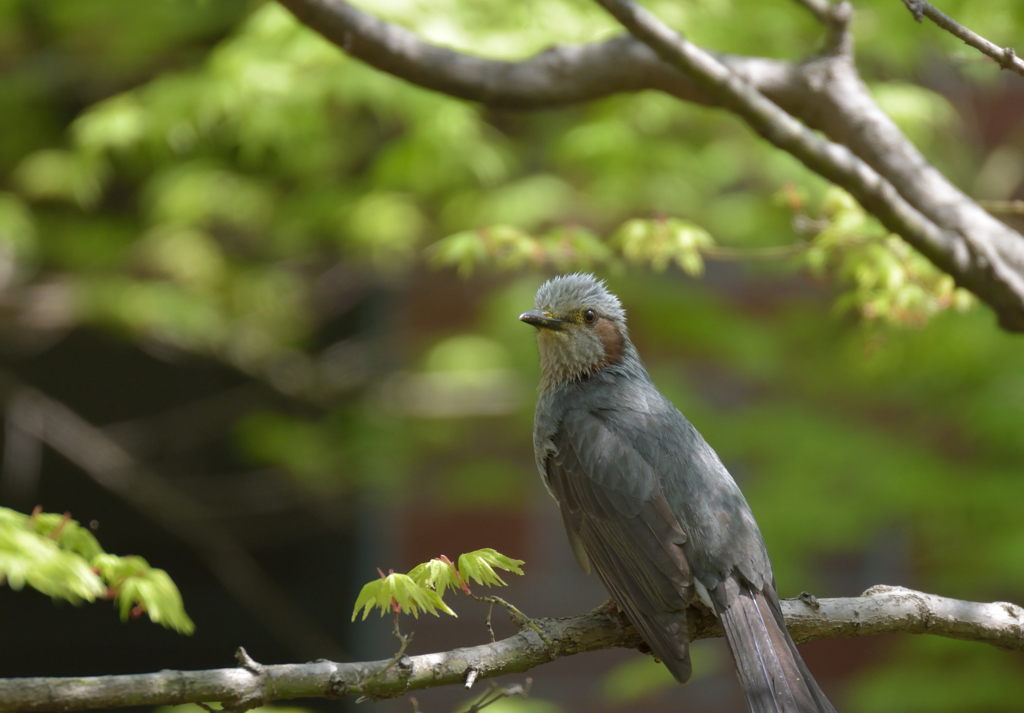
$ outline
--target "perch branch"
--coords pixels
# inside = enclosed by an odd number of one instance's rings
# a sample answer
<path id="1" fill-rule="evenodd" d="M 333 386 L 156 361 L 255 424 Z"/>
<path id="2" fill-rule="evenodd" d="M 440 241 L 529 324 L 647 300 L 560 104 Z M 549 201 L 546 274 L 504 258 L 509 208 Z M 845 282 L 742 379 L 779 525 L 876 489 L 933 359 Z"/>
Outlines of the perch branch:
<path id="1" fill-rule="evenodd" d="M 222 525 L 208 508 L 173 486 L 138 460 L 108 435 L 64 404 L 19 381 L 12 374 L 0 372 L 0 403 L 17 402 L 21 419 L 15 425 L 66 458 L 101 486 L 121 498 L 169 532 L 194 548 L 228 592 L 297 655 L 342 651 L 341 647 L 298 608 L 228 528 Z"/>
<path id="2" fill-rule="evenodd" d="M 69 711 L 147 705 L 166 705 L 218 701 L 231 708 L 245 701 L 269 702 L 295 698 L 361 696 L 375 700 L 405 695 L 408 691 L 443 685 L 463 685 L 472 672 L 473 680 L 523 672 L 563 656 L 616 647 L 635 648 L 641 641 L 631 626 L 621 629 L 603 613 L 592 613 L 571 618 L 534 620 L 551 642 L 549 646 L 529 627 L 510 638 L 484 645 L 433 654 L 401 657 L 396 664 L 391 661 L 342 663 L 320 660 L 310 663 L 260 666 L 253 664 L 237 668 L 200 671 L 164 671 L 149 674 L 79 678 L 38 678 L 0 679 L 0 711 Z M 1006 650 L 1024 651 L 1024 608 L 1006 602 L 978 603 L 949 599 L 898 587 L 875 586 L 859 597 L 815 600 L 810 596 L 782 602 L 785 619 L 796 641 L 890 633 L 924 633 L 990 644 Z M 714 615 L 688 610 L 690 635 L 695 640 L 723 635 Z"/>

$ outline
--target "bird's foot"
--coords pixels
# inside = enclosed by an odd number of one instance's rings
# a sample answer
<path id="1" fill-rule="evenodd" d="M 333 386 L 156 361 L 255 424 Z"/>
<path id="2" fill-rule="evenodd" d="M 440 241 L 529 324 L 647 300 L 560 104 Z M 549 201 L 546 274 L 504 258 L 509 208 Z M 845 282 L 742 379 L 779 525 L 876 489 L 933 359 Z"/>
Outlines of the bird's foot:
<path id="1" fill-rule="evenodd" d="M 689 606 L 693 608 L 703 615 L 706 616 L 717 616 L 714 611 L 698 598 L 696 597 L 690 602 Z"/>
<path id="2" fill-rule="evenodd" d="M 802 592 L 797 598 L 813 610 L 817 610 L 821 607 L 817 599 L 814 595 L 807 592 Z"/>
<path id="3" fill-rule="evenodd" d="M 619 634 L 624 634 L 625 627 L 628 622 L 624 613 L 619 609 L 615 600 L 610 598 L 605 602 L 594 610 L 594 611 L 605 615 L 614 623 Z"/>

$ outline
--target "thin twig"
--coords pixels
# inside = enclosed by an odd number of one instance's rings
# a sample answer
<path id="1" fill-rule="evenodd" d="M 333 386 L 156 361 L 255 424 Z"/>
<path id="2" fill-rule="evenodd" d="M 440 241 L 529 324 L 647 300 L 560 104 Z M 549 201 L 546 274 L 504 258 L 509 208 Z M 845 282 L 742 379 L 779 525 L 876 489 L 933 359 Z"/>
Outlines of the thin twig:
<path id="1" fill-rule="evenodd" d="M 737 262 L 750 261 L 755 262 L 784 260 L 798 256 L 807 251 L 811 245 L 808 241 L 789 245 L 760 248 L 740 248 L 721 246 L 702 247 L 698 250 L 704 258 L 712 260 Z"/>
<path id="2" fill-rule="evenodd" d="M 465 713 L 476 713 L 502 699 L 513 696 L 519 696 L 523 698 L 527 698 L 532 684 L 532 678 L 527 678 L 524 684 L 515 684 L 499 689 L 496 684 L 492 683 L 486 692 L 481 696 L 479 700 L 470 706 Z"/>
<path id="3" fill-rule="evenodd" d="M 366 683 L 369 684 L 375 679 L 385 676 L 389 670 L 403 658 L 407 649 L 413 638 L 414 632 L 404 635 L 400 632 L 399 624 L 400 612 L 396 610 L 393 614 L 393 635 L 400 641 L 400 646 L 397 652 L 388 662 L 383 669 L 373 674 Z M 370 699 L 366 696 L 358 698 L 356 702 L 359 703 Z"/>
<path id="4" fill-rule="evenodd" d="M 995 61 L 1001 68 L 1011 70 L 1024 77 L 1024 62 L 1012 47 L 1001 48 L 983 37 L 970 30 L 936 8 L 925 0 L 902 0 L 917 22 L 922 22 L 923 17 L 927 17 L 940 27 Z"/>
<path id="5" fill-rule="evenodd" d="M 487 615 L 486 620 L 486 626 L 489 634 L 490 640 L 492 643 L 496 640 L 492 624 L 493 605 L 493 601 L 489 606 Z"/>
<path id="6" fill-rule="evenodd" d="M 831 55 L 851 55 L 853 47 L 852 36 L 850 25 L 853 13 L 851 4 L 846 0 L 834 3 L 829 0 L 794 0 L 799 4 L 807 9 L 828 31 L 826 46 L 827 53 Z"/>
<path id="7" fill-rule="evenodd" d="M 777 147 L 791 154 L 812 170 L 843 187 L 887 228 L 903 237 L 944 271 L 964 276 L 967 263 L 958 259 L 972 255 L 964 237 L 933 222 L 905 199 L 896 188 L 847 148 L 817 135 L 708 53 L 685 39 L 645 8 L 630 0 L 596 0 L 632 34 L 647 44 L 666 61 L 675 65 L 747 122 L 752 128 Z M 1024 309 L 1015 317 L 1024 330 Z M 970 284 L 960 276 L 961 284 Z"/>
<path id="8" fill-rule="evenodd" d="M 470 594 L 468 595 L 476 601 L 494 604 L 498 604 L 502 606 L 509 612 L 510 616 L 517 626 L 521 629 L 528 627 L 535 631 L 547 645 L 551 645 L 550 641 L 544 633 L 531 618 L 527 616 L 513 605 L 500 597 L 494 596 L 478 596 Z"/>
<path id="9" fill-rule="evenodd" d="M 517 62 L 504 62 L 457 52 L 425 42 L 408 30 L 379 19 L 342 0 L 278 0 L 302 21 L 357 59 L 418 86 L 493 106 L 523 110 L 560 106 L 643 89 L 661 90 L 681 100 L 725 108 L 747 119 L 755 130 L 820 174 L 851 192 L 870 212 L 995 310 L 1004 329 L 1024 332 L 1024 255 L 1020 248 L 1021 235 L 979 207 L 927 161 L 871 98 L 848 54 L 836 53 L 798 64 L 774 59 L 715 54 L 702 51 L 704 71 L 710 56 L 724 69 L 694 73 L 677 71 L 679 56 L 662 46 L 657 52 L 629 35 L 592 44 L 554 47 Z M 805 135 L 793 146 L 794 116 L 835 143 L 818 142 L 809 161 L 806 150 L 810 137 Z M 765 123 L 764 97 L 791 114 Z M 737 78 L 763 95 L 752 100 L 744 87 L 737 94 Z M 857 165 L 838 144 L 842 144 L 867 165 Z"/>

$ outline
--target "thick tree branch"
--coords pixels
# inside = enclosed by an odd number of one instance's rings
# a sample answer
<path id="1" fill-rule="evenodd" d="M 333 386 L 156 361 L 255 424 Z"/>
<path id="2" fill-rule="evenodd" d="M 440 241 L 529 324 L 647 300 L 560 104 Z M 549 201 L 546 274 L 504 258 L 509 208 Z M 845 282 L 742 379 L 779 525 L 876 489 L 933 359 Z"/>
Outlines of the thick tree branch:
<path id="1" fill-rule="evenodd" d="M 1004 329 L 1024 332 L 1024 238 L 986 212 L 929 164 L 875 103 L 857 73 L 848 50 L 850 4 L 799 0 L 831 28 L 826 55 L 798 65 L 776 60 L 712 54 L 691 45 L 648 14 L 635 28 L 659 47 L 664 60 L 643 43 L 627 36 L 592 45 L 552 49 L 520 62 L 503 62 L 474 57 L 424 43 L 411 32 L 373 17 L 340 0 L 278 0 L 304 22 L 360 60 L 410 82 L 454 96 L 504 108 L 534 109 L 590 100 L 618 93 L 655 88 L 687 101 L 723 107 L 741 115 L 760 133 L 825 177 L 850 191 L 877 217 L 994 309 Z M 822 140 L 793 118 L 825 133 L 834 143 Z M 625 11 L 630 4 L 609 2 Z"/>
<path id="2" fill-rule="evenodd" d="M 631 626 L 622 631 L 603 613 L 566 618 L 533 620 L 551 642 L 550 647 L 530 628 L 499 642 L 435 654 L 401 657 L 396 665 L 391 661 L 338 663 L 322 660 L 304 664 L 261 666 L 239 651 L 240 668 L 199 671 L 166 671 L 150 674 L 80 678 L 46 678 L 0 679 L 0 711 L 66 711 L 146 705 L 161 705 L 219 701 L 238 711 L 279 700 L 309 697 L 334 698 L 355 695 L 376 699 L 402 696 L 409 691 L 443 685 L 463 685 L 475 680 L 524 671 L 555 659 L 578 653 L 618 647 L 635 648 L 641 641 Z M 1024 651 L 1024 609 L 1011 603 L 976 603 L 943 598 L 898 587 L 875 586 L 857 598 L 815 600 L 810 597 L 782 601 L 786 621 L 795 640 L 801 643 L 820 638 L 852 637 L 885 633 L 926 633 L 953 638 L 988 643 L 1009 650 Z M 694 640 L 723 635 L 713 616 L 690 609 L 690 630 Z"/>
<path id="3" fill-rule="evenodd" d="M 705 104 L 713 102 L 700 88 L 662 60 L 644 44 L 626 35 L 591 45 L 554 47 L 520 62 L 499 61 L 465 54 L 424 42 L 408 30 L 377 18 L 341 0 L 278 0 L 300 20 L 350 55 L 380 70 L 427 89 L 500 108 L 524 110 L 562 106 L 597 99 L 619 93 L 658 89 L 686 100 Z M 780 91 L 791 85 L 791 64 L 776 60 L 730 56 L 719 57 L 737 72 L 762 87 L 775 87 Z"/>
<path id="4" fill-rule="evenodd" d="M 988 242 L 970 240 L 948 220 L 934 221 L 901 195 L 895 187 L 845 146 L 822 139 L 703 50 L 690 43 L 665 25 L 646 9 L 629 0 L 597 0 L 636 37 L 646 43 L 665 60 L 673 63 L 770 142 L 793 155 L 814 171 L 846 189 L 889 230 L 900 235 L 947 273 L 997 309 L 1002 324 L 1009 329 L 1024 331 L 1024 240 L 1020 240 L 1010 256 L 998 253 Z M 863 119 L 865 111 L 846 115 Z"/>
<path id="5" fill-rule="evenodd" d="M 798 114 L 811 127 L 821 130 L 833 140 L 844 145 L 881 175 L 918 211 L 953 237 L 944 256 L 933 256 L 907 234 L 898 233 L 995 310 L 1002 326 L 1009 331 L 1024 332 L 1024 237 L 991 215 L 932 166 L 874 101 L 852 63 L 840 58 L 824 58 L 804 64 L 801 74 L 808 99 Z"/>
<path id="6" fill-rule="evenodd" d="M 962 25 L 936 8 L 925 0 L 902 0 L 917 22 L 921 23 L 924 17 L 928 17 L 937 25 L 992 59 L 1001 67 L 1015 72 L 1024 77 L 1024 61 L 1018 56 L 1012 47 L 1001 48 Z"/>

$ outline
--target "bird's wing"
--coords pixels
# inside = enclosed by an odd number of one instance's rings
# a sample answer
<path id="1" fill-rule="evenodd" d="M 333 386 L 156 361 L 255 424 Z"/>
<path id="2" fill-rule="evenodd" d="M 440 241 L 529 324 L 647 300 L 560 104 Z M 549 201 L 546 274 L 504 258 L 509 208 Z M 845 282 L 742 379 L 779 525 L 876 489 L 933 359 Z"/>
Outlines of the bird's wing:
<path id="1" fill-rule="evenodd" d="M 687 536 L 667 502 L 655 467 L 635 447 L 635 434 L 625 432 L 589 411 L 570 411 L 552 437 L 553 452 L 544 463 L 549 486 L 559 503 L 571 543 L 579 543 L 615 600 L 654 651 L 681 682 L 690 674 L 685 608 L 694 596 L 693 575 L 683 549 Z"/>

